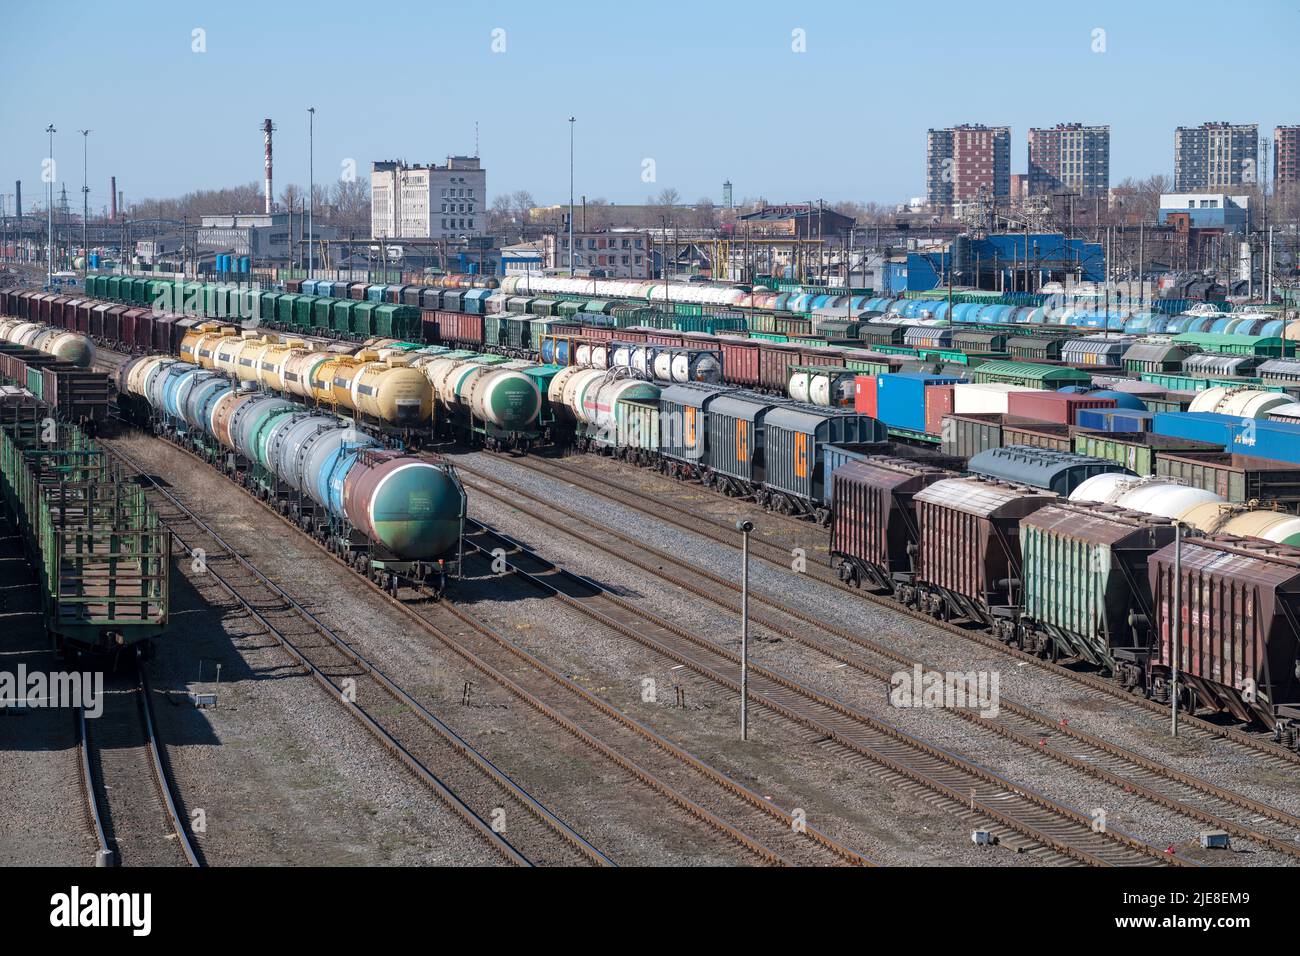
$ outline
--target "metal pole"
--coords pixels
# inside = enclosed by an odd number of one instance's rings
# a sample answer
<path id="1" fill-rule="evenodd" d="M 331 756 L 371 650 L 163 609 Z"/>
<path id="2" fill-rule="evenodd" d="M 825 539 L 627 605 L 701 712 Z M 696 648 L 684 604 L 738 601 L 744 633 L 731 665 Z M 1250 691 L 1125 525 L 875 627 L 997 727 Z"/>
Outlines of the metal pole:
<path id="1" fill-rule="evenodd" d="M 1178 682 L 1181 639 L 1181 552 L 1182 530 L 1181 522 L 1174 521 L 1175 535 L 1173 599 L 1173 622 L 1171 630 L 1171 645 L 1170 649 L 1171 671 L 1171 736 L 1178 737 Z"/>
<path id="2" fill-rule="evenodd" d="M 83 250 L 83 255 L 86 267 L 84 271 L 88 271 L 89 262 L 88 247 L 88 138 L 91 129 L 80 130 L 83 136 Z"/>
<path id="3" fill-rule="evenodd" d="M 308 279 L 313 278 L 314 258 L 314 250 L 313 246 L 314 236 L 313 223 L 314 201 L 314 115 L 316 111 L 314 107 L 309 107 L 309 181 L 308 214 Z"/>
<path id="4" fill-rule="evenodd" d="M 754 527 L 753 522 L 743 519 L 738 519 L 736 525 L 742 536 L 742 622 L 741 667 L 740 727 L 742 741 L 748 739 L 748 664 L 749 618 L 748 584 L 749 580 L 749 536 Z"/>
<path id="5" fill-rule="evenodd" d="M 573 221 L 574 215 L 574 125 L 577 119 L 572 115 L 569 119 L 570 127 L 570 196 L 568 224 L 570 278 L 575 275 L 575 257 Z"/>
<path id="6" fill-rule="evenodd" d="M 46 174 L 49 179 L 49 184 L 47 212 L 48 224 L 47 249 L 47 289 L 51 289 L 53 285 L 53 186 L 54 175 L 52 139 L 56 129 L 51 123 L 46 130 L 49 137 L 49 153 L 48 158 L 50 166 Z"/>

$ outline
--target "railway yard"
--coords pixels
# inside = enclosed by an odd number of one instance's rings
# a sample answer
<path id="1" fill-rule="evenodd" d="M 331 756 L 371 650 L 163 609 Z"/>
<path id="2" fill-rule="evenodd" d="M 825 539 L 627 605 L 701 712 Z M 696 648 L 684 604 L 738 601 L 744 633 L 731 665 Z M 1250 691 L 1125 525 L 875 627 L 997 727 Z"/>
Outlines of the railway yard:
<path id="1" fill-rule="evenodd" d="M 1162 671 L 1171 609 L 1156 562 L 1217 547 L 1276 576 L 1299 562 L 1283 506 L 1272 537 L 1223 536 L 1192 513 L 1210 503 L 1234 520 L 1262 509 L 1156 473 L 1158 455 L 1200 450 L 1079 423 L 1083 413 L 1122 415 L 1123 382 L 1071 394 L 1080 366 L 1018 363 L 953 346 L 937 370 L 906 369 L 867 340 L 922 326 L 880 300 L 845 301 L 851 323 L 804 312 L 826 340 L 796 345 L 798 321 L 749 315 L 747 326 L 787 322 L 784 344 L 746 334 L 736 323 L 681 333 L 639 311 L 611 321 L 549 318 L 507 296 L 453 318 L 417 288 L 362 290 L 405 327 L 358 325 L 352 293 L 284 291 L 256 304 L 278 320 L 248 331 L 203 310 L 217 303 L 205 286 L 193 291 L 201 312 L 166 316 L 124 303 L 158 293 L 87 281 L 102 298 L 0 291 L 5 473 L 6 671 L 89 662 L 104 680 L 99 696 L 68 709 L 9 707 L 0 726 L 0 789 L 15 794 L 0 863 L 75 866 L 415 865 L 438 866 L 1279 867 L 1300 859 L 1300 763 L 1288 677 L 1297 645 L 1289 591 L 1279 590 L 1279 625 L 1260 623 L 1262 666 L 1249 645 L 1230 651 L 1256 670 L 1228 682 L 1193 663 L 1179 679 Z M 1075 586 L 1069 549 L 1031 564 L 1042 516 L 1069 523 L 1072 548 L 1116 542 Z M 1284 429 L 1291 395 L 1259 378 L 1206 388 L 1218 406 L 1246 400 Z M 989 429 L 1120 448 L 1098 457 L 986 434 Z M 1224 420 L 1195 395 L 1173 421 Z M 1047 418 L 1008 414 L 1017 391 Z M 1096 587 L 1078 617 L 1050 616 Z M 1181 694 L 1179 735 L 1170 737 L 1171 693 Z M 1033 385 L 974 376 L 982 367 Z M 1236 607 L 1249 618 L 1269 597 Z M 1107 481 L 1109 497 L 1079 495 Z"/>

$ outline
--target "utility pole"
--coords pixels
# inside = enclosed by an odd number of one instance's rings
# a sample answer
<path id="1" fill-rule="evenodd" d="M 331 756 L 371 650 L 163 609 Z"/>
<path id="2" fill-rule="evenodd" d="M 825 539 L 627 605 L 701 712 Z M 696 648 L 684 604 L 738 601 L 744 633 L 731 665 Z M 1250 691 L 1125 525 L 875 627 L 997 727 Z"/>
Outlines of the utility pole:
<path id="1" fill-rule="evenodd" d="M 741 518 L 736 521 L 737 530 L 742 533 L 742 621 L 741 666 L 740 727 L 742 741 L 748 739 L 747 719 L 748 715 L 747 701 L 748 695 L 748 652 L 749 622 L 748 599 L 749 561 L 749 537 L 754 528 L 752 521 Z"/>
<path id="2" fill-rule="evenodd" d="M 46 130 L 49 137 L 49 149 L 48 160 L 49 166 L 46 172 L 46 176 L 49 182 L 47 211 L 48 223 L 47 248 L 47 289 L 52 289 L 53 285 L 53 185 L 54 181 L 53 136 L 57 131 L 51 123 Z"/>
<path id="3" fill-rule="evenodd" d="M 571 116 L 568 121 L 570 125 L 570 195 L 568 225 L 570 278 L 575 276 L 575 255 L 573 222 L 574 216 L 574 125 L 577 117 Z"/>
<path id="4" fill-rule="evenodd" d="M 83 185 L 82 189 L 83 197 L 83 240 L 82 247 L 87 272 L 89 266 L 88 233 L 88 136 L 91 131 L 90 128 L 78 131 L 83 135 Z"/>
<path id="5" fill-rule="evenodd" d="M 1173 577 L 1173 622 L 1170 641 L 1171 681 L 1171 736 L 1178 737 L 1178 686 L 1181 633 L 1181 563 L 1182 525 L 1180 521 L 1174 521 L 1175 541 Z"/>
<path id="6" fill-rule="evenodd" d="M 314 115 L 316 111 L 314 106 L 308 108 L 309 116 L 309 184 L 308 207 L 308 278 L 313 278 L 314 256 L 313 242 L 314 238 L 313 222 L 314 200 Z M 395 197 L 397 192 L 395 178 Z"/>

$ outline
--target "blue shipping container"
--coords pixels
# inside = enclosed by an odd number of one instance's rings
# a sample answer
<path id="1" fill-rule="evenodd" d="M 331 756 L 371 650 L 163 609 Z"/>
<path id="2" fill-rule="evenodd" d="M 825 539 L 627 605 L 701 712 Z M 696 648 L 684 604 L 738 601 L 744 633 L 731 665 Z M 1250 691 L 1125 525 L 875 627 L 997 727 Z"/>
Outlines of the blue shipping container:
<path id="1" fill-rule="evenodd" d="M 1156 433 L 1205 441 L 1223 445 L 1226 451 L 1279 461 L 1300 463 L 1300 425 L 1251 419 L 1213 413 L 1167 412 L 1155 415 L 1153 429 Z"/>
<path id="2" fill-rule="evenodd" d="M 890 373 L 876 376 L 877 400 L 876 417 L 890 427 L 921 433 L 925 431 L 925 390 L 927 386 L 953 384 L 961 381 L 960 377 L 935 375 L 922 373 Z"/>
<path id="3" fill-rule="evenodd" d="M 1126 409 L 1079 409 L 1075 423 L 1082 428 L 1114 432 L 1142 432 L 1150 430 L 1154 413 L 1147 411 L 1137 411 Z"/>

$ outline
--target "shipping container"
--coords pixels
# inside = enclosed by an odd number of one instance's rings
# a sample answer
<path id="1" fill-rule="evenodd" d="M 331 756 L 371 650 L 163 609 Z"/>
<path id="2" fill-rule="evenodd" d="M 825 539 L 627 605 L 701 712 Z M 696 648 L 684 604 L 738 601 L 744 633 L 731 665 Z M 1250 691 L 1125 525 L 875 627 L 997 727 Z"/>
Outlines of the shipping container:
<path id="1" fill-rule="evenodd" d="M 1076 423 L 1081 428 L 1092 430 L 1110 432 L 1150 432 L 1155 413 L 1148 411 L 1136 411 L 1129 409 L 1102 409 L 1083 409 L 1079 412 Z"/>
<path id="2" fill-rule="evenodd" d="M 1114 408 L 1116 404 L 1113 398 L 1095 398 L 1090 395 L 1056 392 L 1023 391 L 1008 394 L 1007 399 L 1007 413 L 1049 422 L 1071 425 L 1078 424 L 1077 417 L 1080 410 Z"/>
<path id="3" fill-rule="evenodd" d="M 954 384 L 962 380 L 954 376 L 939 376 L 920 373 L 893 373 L 879 376 L 859 376 L 855 381 L 855 410 L 879 419 L 887 426 L 897 430 L 924 434 L 926 430 L 927 397 L 933 387 Z"/>

